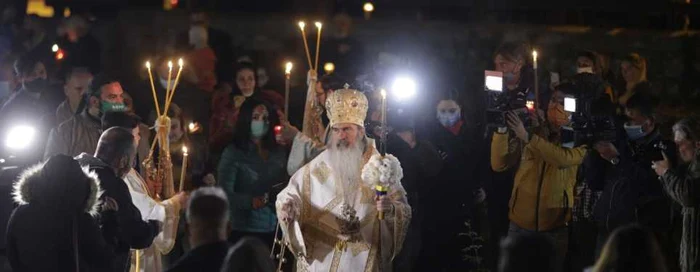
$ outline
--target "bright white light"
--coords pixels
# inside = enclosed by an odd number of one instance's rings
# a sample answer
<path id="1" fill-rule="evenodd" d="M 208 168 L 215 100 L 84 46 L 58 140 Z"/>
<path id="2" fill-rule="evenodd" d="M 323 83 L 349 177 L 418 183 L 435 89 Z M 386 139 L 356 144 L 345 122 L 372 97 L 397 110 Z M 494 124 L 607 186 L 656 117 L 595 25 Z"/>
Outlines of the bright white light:
<path id="1" fill-rule="evenodd" d="M 503 87 L 503 78 L 498 76 L 493 76 L 487 75 L 485 79 L 485 84 L 487 89 L 491 91 L 497 91 L 501 92 Z"/>
<path id="2" fill-rule="evenodd" d="M 565 97 L 564 100 L 564 107 L 565 111 L 570 112 L 576 112 L 576 99 L 572 97 Z"/>
<path id="3" fill-rule="evenodd" d="M 335 66 L 334 63 L 330 62 L 328 62 L 324 64 L 324 70 L 327 74 L 331 74 L 335 70 Z"/>
<path id="4" fill-rule="evenodd" d="M 372 3 L 368 2 L 363 5 L 363 10 L 366 12 L 373 12 L 374 10 L 374 5 Z"/>
<path id="5" fill-rule="evenodd" d="M 285 66 L 285 74 L 289 75 L 290 74 L 293 67 L 293 63 L 291 62 L 287 62 Z"/>
<path id="6" fill-rule="evenodd" d="M 6 139 L 5 144 L 9 149 L 18 150 L 24 149 L 28 147 L 33 141 L 36 131 L 33 127 L 28 126 L 24 125 L 19 125 L 21 126 L 16 126 L 10 129 L 7 135 Z"/>
<path id="7" fill-rule="evenodd" d="M 410 98 L 414 96 L 416 92 L 416 84 L 414 80 L 410 78 L 406 77 L 398 77 L 394 82 L 392 86 L 392 91 L 395 96 L 400 99 L 405 99 Z"/>
<path id="8" fill-rule="evenodd" d="M 52 48 L 52 52 L 57 52 L 59 50 L 59 46 L 57 44 L 53 44 Z"/>

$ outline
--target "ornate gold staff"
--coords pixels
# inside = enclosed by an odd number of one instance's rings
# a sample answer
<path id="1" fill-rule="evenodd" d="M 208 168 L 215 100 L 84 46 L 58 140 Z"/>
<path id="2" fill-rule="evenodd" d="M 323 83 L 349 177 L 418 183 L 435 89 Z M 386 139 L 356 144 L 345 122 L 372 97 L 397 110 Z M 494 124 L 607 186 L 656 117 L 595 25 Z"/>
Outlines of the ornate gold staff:
<path id="1" fill-rule="evenodd" d="M 167 199 L 171 197 L 175 194 L 171 160 L 170 155 L 170 147 L 168 135 L 169 135 L 171 121 L 167 114 L 173 99 L 176 87 L 180 77 L 184 64 L 183 59 L 178 60 L 179 69 L 176 76 L 175 81 L 171 87 L 172 71 L 173 65 L 172 60 L 168 62 L 169 73 L 167 82 L 163 108 L 164 109 L 161 113 L 158 97 L 153 84 L 153 80 L 150 62 L 146 62 L 146 67 L 149 72 L 149 79 L 151 83 L 152 92 L 154 99 L 155 108 L 158 115 L 155 125 L 156 131 L 156 136 L 147 157 L 142 163 L 147 172 L 149 178 L 156 181 L 160 181 L 163 185 L 163 191 L 161 195 L 156 192 L 154 197 L 158 199 Z M 158 163 L 156 167 L 153 164 L 153 154 L 157 142 L 159 149 Z"/>

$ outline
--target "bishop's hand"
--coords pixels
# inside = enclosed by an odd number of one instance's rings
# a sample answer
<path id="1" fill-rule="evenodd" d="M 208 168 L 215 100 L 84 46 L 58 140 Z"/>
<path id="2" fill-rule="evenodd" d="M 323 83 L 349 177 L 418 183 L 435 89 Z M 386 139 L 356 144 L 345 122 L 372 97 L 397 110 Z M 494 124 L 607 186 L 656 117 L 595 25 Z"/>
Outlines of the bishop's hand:
<path id="1" fill-rule="evenodd" d="M 297 218 L 299 211 L 300 199 L 296 196 L 289 194 L 281 200 L 281 204 L 278 208 L 278 219 L 286 223 L 292 222 Z"/>
<path id="2" fill-rule="evenodd" d="M 307 74 L 307 86 L 310 86 L 313 80 L 314 83 L 318 81 L 318 79 L 317 72 L 314 70 L 309 70 Z"/>
<path id="3" fill-rule="evenodd" d="M 377 204 L 377 210 L 380 212 L 388 213 L 392 213 L 394 208 L 390 198 L 385 195 L 381 195 L 383 196 L 375 196 L 376 206 Z"/>

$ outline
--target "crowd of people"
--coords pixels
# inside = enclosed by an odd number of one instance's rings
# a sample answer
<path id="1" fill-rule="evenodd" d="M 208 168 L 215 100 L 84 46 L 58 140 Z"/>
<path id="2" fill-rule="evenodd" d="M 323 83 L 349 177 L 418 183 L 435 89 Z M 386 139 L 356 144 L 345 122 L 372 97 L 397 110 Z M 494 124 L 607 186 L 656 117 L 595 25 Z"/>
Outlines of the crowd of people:
<path id="1" fill-rule="evenodd" d="M 277 241 L 277 226 L 301 221 L 304 234 L 319 228 L 307 237 L 307 257 L 334 255 L 325 259 L 307 258 L 310 271 L 359 271 L 357 258 L 380 256 L 382 265 L 365 267 L 375 271 L 700 271 L 698 213 L 695 209 L 695 183 L 699 177 L 700 120 L 683 117 L 672 126 L 663 122 L 657 93 L 647 79 L 647 61 L 634 52 L 620 60 L 619 73 L 612 73 L 604 56 L 588 50 L 574 56 L 577 74 L 567 79 L 537 82 L 527 46 L 522 43 L 506 43 L 494 49 L 493 66 L 483 68 L 503 73 L 503 92 L 483 96 L 489 108 L 503 106 L 502 122 L 471 122 L 461 100 L 448 95 L 437 100 L 428 122 L 397 110 L 382 116 L 379 97 L 370 92 L 358 93 L 359 86 L 345 86 L 358 72 L 343 65 L 362 52 L 361 46 L 345 34 L 333 42 L 336 73 L 308 72 L 313 109 L 305 109 L 302 125 L 294 125 L 299 116 L 285 116 L 285 99 L 279 91 L 262 88 L 264 75 L 249 57 L 235 56 L 228 34 L 211 26 L 206 13 L 196 12 L 170 52 L 153 58 L 154 95 L 161 98 L 175 82 L 169 75 L 168 61 L 185 55 L 186 65 L 167 114 L 171 119 L 169 138 L 173 173 L 180 173 L 183 160 L 189 160 L 184 179 L 174 174 L 174 184 L 187 189 L 168 196 L 161 180 L 153 178 L 144 162 L 151 158 L 155 137 L 156 112 L 148 74 L 121 79 L 104 72 L 99 42 L 89 34 L 89 21 L 78 16 L 69 17 L 58 29 L 55 42 L 34 16 L 0 26 L 0 34 L 9 46 L 0 49 L 0 135 L 6 136 L 17 124 L 32 126 L 34 140 L 25 153 L 27 167 L 13 184 L 12 194 L 16 207 L 6 223 L 5 244 L 0 245 L 0 264 L 17 271 L 274 271 L 277 261 L 269 258 L 269 246 Z M 403 179 L 384 199 L 358 182 L 361 168 L 376 147 L 394 155 L 401 164 Z M 376 212 L 386 212 L 391 219 L 375 223 L 382 245 L 377 254 L 374 244 L 353 236 L 373 237 Z M 565 108 L 565 101 L 573 96 L 586 101 L 585 116 Z M 581 134 L 583 116 L 589 124 L 606 119 L 612 125 L 608 134 L 597 126 Z M 324 243 L 328 232 L 348 238 L 334 247 Z M 531 101 L 539 101 L 522 115 L 517 105 Z M 353 251 L 353 257 L 335 259 L 334 251 Z M 326 217 L 336 209 L 342 213 L 343 218 Z M 3 148 L 0 158 L 8 158 L 13 150 Z M 183 146 L 190 147 L 187 157 L 180 151 Z M 338 202 L 325 195 L 337 192 Z M 388 128 L 380 126 L 382 118 L 388 119 Z"/>

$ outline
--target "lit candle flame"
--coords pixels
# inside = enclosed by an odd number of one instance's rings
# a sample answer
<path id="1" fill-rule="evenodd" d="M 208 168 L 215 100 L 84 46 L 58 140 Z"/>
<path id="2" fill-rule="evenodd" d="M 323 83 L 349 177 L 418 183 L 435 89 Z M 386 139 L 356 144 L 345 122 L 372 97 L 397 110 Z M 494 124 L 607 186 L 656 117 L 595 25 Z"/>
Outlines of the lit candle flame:
<path id="1" fill-rule="evenodd" d="M 171 70 L 172 69 L 173 65 L 172 61 L 168 61 L 168 66 Z"/>
<path id="2" fill-rule="evenodd" d="M 59 46 L 57 44 L 53 44 L 52 48 L 52 52 L 57 52 L 59 50 Z"/>
<path id="3" fill-rule="evenodd" d="M 306 22 L 300 21 L 298 24 L 298 25 L 300 28 L 300 29 L 304 30 L 306 24 L 304 23 Z"/>
<path id="4" fill-rule="evenodd" d="M 333 72 L 335 68 L 334 64 L 331 62 L 329 62 L 324 64 L 324 70 L 329 74 Z"/>
<path id="5" fill-rule="evenodd" d="M 188 126 L 189 130 L 194 130 L 195 126 L 195 125 L 192 121 Z"/>
<path id="6" fill-rule="evenodd" d="M 533 58 L 533 68 L 536 69 L 537 69 L 537 59 L 538 55 L 537 51 L 533 50 L 532 54 Z"/>
<path id="7" fill-rule="evenodd" d="M 184 63 L 182 58 L 181 58 L 178 60 L 178 64 L 180 68 L 182 68 Z"/>
<path id="8" fill-rule="evenodd" d="M 373 12 L 374 10 L 374 5 L 372 3 L 368 2 L 364 4 L 363 9 L 366 12 Z"/>
<path id="9" fill-rule="evenodd" d="M 315 26 L 320 29 L 321 27 L 322 29 L 322 23 L 320 22 L 315 22 Z"/>
<path id="10" fill-rule="evenodd" d="M 290 74 L 293 67 L 293 63 L 291 62 L 287 62 L 285 66 L 285 74 Z"/>
<path id="11" fill-rule="evenodd" d="M 151 67 L 150 61 L 148 61 L 145 63 L 145 67 L 148 69 L 152 68 Z"/>
<path id="12" fill-rule="evenodd" d="M 188 148 L 185 146 L 183 146 L 182 149 L 183 154 L 186 156 L 188 155 Z"/>
<path id="13" fill-rule="evenodd" d="M 385 89 L 381 89 L 380 92 L 380 93 L 382 97 L 382 99 L 385 99 L 387 94 Z"/>

